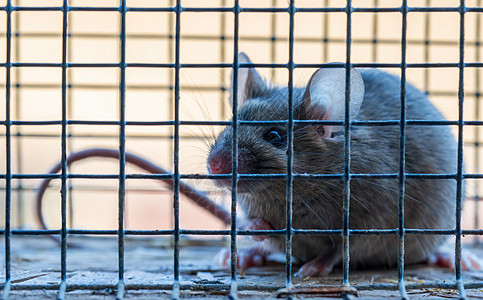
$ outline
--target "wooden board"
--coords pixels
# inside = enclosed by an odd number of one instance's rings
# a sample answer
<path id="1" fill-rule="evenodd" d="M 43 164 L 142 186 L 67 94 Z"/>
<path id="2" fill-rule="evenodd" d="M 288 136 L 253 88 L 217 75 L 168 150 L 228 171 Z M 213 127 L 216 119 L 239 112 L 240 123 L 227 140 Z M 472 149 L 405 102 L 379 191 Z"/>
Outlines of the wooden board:
<path id="1" fill-rule="evenodd" d="M 68 237 L 75 246 L 68 249 L 67 256 L 67 283 L 85 285 L 102 284 L 115 286 L 118 280 L 117 238 L 113 237 L 76 237 Z M 56 286 L 60 280 L 60 246 L 46 237 L 39 236 L 29 237 L 12 236 L 12 278 L 14 285 L 37 285 Z M 173 256 L 172 243 L 170 237 L 128 237 L 125 246 L 125 281 L 127 285 L 160 284 L 170 285 L 173 281 Z M 180 265 L 181 283 L 198 287 L 212 283 L 230 283 L 230 272 L 216 265 L 213 258 L 220 249 L 228 244 L 228 240 L 195 240 L 187 238 L 181 240 Z M 283 256 L 274 255 L 267 266 L 249 269 L 239 277 L 239 285 L 258 283 L 269 286 L 285 285 L 285 266 L 276 260 L 283 261 Z M 450 283 L 454 282 L 454 273 L 448 270 L 421 265 L 408 267 L 405 271 L 406 284 L 432 282 L 441 282 Z M 350 280 L 353 288 L 371 283 L 397 283 L 397 270 L 392 270 L 350 271 Z M 99 290 L 76 290 L 67 292 L 68 299 L 114 299 L 115 291 L 112 287 Z M 327 277 L 305 278 L 293 278 L 294 285 L 337 285 L 341 283 L 341 270 L 336 270 Z M 9 299 L 54 299 L 58 290 L 11 290 Z M 457 298 L 457 291 L 432 288 L 424 288 L 408 291 L 409 295 L 418 298 Z M 171 290 L 159 290 L 144 289 L 139 290 L 128 290 L 125 297 L 129 298 L 158 299 L 171 299 Z M 195 297 L 226 298 L 227 291 L 205 291 L 193 289 L 182 291 L 183 297 Z M 399 291 L 384 291 L 358 290 L 359 297 L 363 299 L 374 299 L 384 297 L 399 297 Z M 240 298 L 264 299 L 276 296 L 276 291 L 241 290 L 239 294 Z M 474 282 L 483 283 L 483 272 L 464 272 L 463 277 L 465 283 Z M 467 290 L 468 298 L 483 299 L 483 289 Z M 479 257 L 483 257 L 483 248 L 466 247 L 465 251 L 470 250 Z M 5 268 L 3 258 L 1 264 L 0 283 L 5 281 Z M 327 295 L 319 294 L 304 295 L 304 297 L 323 299 Z M 239 244 L 241 248 L 249 246 L 250 241 L 241 239 Z M 1 247 L 0 257 L 5 257 L 4 247 Z M 293 266 L 296 271 L 298 266 Z"/>

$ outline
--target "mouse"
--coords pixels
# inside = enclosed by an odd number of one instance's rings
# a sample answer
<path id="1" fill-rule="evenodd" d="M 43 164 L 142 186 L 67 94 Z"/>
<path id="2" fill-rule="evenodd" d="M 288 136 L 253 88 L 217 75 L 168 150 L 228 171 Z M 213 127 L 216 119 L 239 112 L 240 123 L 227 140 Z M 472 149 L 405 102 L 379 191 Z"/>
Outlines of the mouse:
<path id="1" fill-rule="evenodd" d="M 455 229 L 455 218 L 457 181 L 453 178 L 440 178 L 434 179 L 409 177 L 405 179 L 404 224 L 406 229 Z M 293 178 L 293 205 L 292 228 L 297 229 L 343 229 L 344 179 L 297 178 Z M 293 174 L 344 174 L 344 126 L 295 123 L 293 129 Z M 350 119 L 360 121 L 376 121 L 399 120 L 401 111 L 401 78 L 378 69 L 360 69 L 350 68 Z M 398 229 L 399 178 L 353 177 L 350 182 L 350 202 L 349 229 Z M 405 135 L 405 172 L 411 174 L 457 174 L 457 143 L 450 126 L 442 125 L 435 126 L 407 124 Z M 238 128 L 238 174 L 287 174 L 288 129 L 286 123 L 270 126 L 240 124 Z M 366 126 L 352 125 L 350 129 L 350 174 L 399 174 L 400 125 Z M 345 94 L 346 68 L 329 67 L 316 70 L 305 86 L 293 88 L 293 120 L 316 120 L 343 121 L 345 114 Z M 286 228 L 286 179 L 238 179 L 237 184 L 237 202 L 246 217 L 244 229 L 280 230 Z M 245 121 L 279 121 L 288 119 L 288 88 L 265 81 L 255 68 L 238 68 L 237 93 L 238 119 Z M 324 276 L 342 264 L 342 235 L 294 235 L 292 241 L 292 256 L 302 264 L 296 274 L 300 276 Z M 350 269 L 397 267 L 399 242 L 396 234 L 381 235 L 350 235 Z M 405 264 L 416 264 L 432 259 L 449 236 L 436 234 L 406 234 L 405 239 Z M 227 126 L 216 138 L 209 151 L 207 167 L 209 174 L 232 174 L 232 126 Z M 281 235 L 253 236 L 257 244 L 243 255 L 239 251 L 237 266 L 243 269 L 264 264 L 269 253 L 285 251 L 285 236 Z M 429 101 L 428 96 L 408 82 L 406 86 L 406 120 L 445 120 L 444 115 Z M 230 179 L 218 179 L 213 181 L 217 187 L 230 191 L 232 184 Z M 241 52 L 238 57 L 239 63 L 252 63 L 247 55 Z M 226 265 L 229 260 L 229 250 L 221 254 L 221 263 Z M 233 106 L 234 90 L 233 81 L 230 90 L 230 102 Z"/>

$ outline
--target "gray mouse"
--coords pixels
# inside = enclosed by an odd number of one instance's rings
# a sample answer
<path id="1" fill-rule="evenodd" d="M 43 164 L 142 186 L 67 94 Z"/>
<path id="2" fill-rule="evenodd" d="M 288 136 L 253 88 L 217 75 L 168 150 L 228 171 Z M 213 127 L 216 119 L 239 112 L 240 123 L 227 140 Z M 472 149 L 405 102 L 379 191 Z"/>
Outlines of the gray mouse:
<path id="1" fill-rule="evenodd" d="M 407 178 L 405 182 L 405 228 L 434 229 L 454 229 L 455 223 L 456 179 L 427 179 Z M 342 179 L 295 179 L 293 183 L 293 229 L 342 229 L 342 208 L 344 184 Z M 399 179 L 352 178 L 350 189 L 350 210 L 349 225 L 351 229 L 398 229 L 398 207 Z M 313 126 L 296 124 L 294 128 L 293 157 L 293 172 L 305 174 L 339 174 L 344 172 L 344 126 Z M 350 76 L 351 83 L 350 112 L 352 120 L 400 120 L 400 78 L 377 69 L 352 69 Z M 429 126 L 406 125 L 406 173 L 455 174 L 457 170 L 457 143 L 449 126 Z M 315 72 L 305 87 L 293 88 L 294 120 L 344 120 L 346 70 L 342 68 L 321 68 Z M 255 126 L 239 125 L 238 170 L 240 174 L 286 174 L 287 126 Z M 351 174 L 390 173 L 399 173 L 399 125 L 385 126 L 351 126 Z M 286 225 L 286 181 L 277 179 L 238 180 L 237 199 L 248 220 L 249 229 L 284 229 Z M 265 120 L 287 120 L 288 98 L 288 87 L 267 84 L 254 68 L 239 68 L 238 79 L 238 120 L 260 121 Z M 303 263 L 297 274 L 303 276 L 325 275 L 342 262 L 342 238 L 337 235 L 293 235 L 293 256 Z M 398 237 L 394 235 L 351 235 L 350 240 L 350 268 L 396 267 L 398 258 Z M 405 238 L 405 264 L 421 263 L 433 256 L 449 237 L 444 235 L 408 234 Z M 232 174 L 232 126 L 227 126 L 219 135 L 211 147 L 207 162 L 208 171 L 212 174 Z M 443 116 L 430 102 L 425 94 L 407 82 L 406 88 L 407 120 L 444 120 Z M 254 237 L 265 242 L 263 247 L 256 246 L 247 254 L 247 258 L 239 257 L 238 265 L 244 268 L 263 263 L 270 252 L 284 250 L 286 237 L 277 235 Z M 231 189 L 231 180 L 214 180 L 217 186 Z M 250 63 L 249 57 L 242 53 L 238 56 L 240 63 Z"/>

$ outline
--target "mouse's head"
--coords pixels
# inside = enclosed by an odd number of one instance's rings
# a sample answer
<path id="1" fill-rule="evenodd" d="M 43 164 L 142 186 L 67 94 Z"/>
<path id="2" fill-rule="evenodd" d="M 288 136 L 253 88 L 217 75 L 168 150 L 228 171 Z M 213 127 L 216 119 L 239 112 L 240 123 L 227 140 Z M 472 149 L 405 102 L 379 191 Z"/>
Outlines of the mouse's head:
<path id="1" fill-rule="evenodd" d="M 287 134 L 288 128 L 286 122 L 272 125 L 246 124 L 238 125 L 238 174 L 286 174 L 287 158 Z M 345 90 L 346 70 L 342 68 L 325 68 L 315 71 L 306 87 L 293 89 L 294 111 L 294 120 L 343 120 L 345 108 Z M 237 87 L 238 117 L 239 121 L 288 121 L 288 87 L 268 86 L 254 68 L 239 68 Z M 341 140 L 337 134 L 343 130 L 343 126 L 295 124 L 294 129 L 294 164 L 294 172 L 307 173 L 321 172 L 315 165 L 325 164 L 330 165 L 332 159 L 317 155 L 333 151 L 336 140 Z M 211 148 L 207 163 L 208 171 L 212 174 L 232 174 L 232 154 L 233 126 L 227 126 L 220 134 Z M 362 102 L 364 91 L 364 84 L 358 71 L 352 69 L 350 74 L 351 86 L 351 96 L 350 111 L 352 117 L 356 114 Z M 238 191 L 242 193 L 247 192 L 254 192 L 258 189 L 266 187 L 270 181 L 263 179 L 255 180 L 239 180 Z M 231 179 L 215 181 L 216 185 L 231 188 Z M 249 58 L 242 52 L 239 56 L 239 63 L 251 63 Z M 230 103 L 233 104 L 233 82 L 230 91 Z"/>

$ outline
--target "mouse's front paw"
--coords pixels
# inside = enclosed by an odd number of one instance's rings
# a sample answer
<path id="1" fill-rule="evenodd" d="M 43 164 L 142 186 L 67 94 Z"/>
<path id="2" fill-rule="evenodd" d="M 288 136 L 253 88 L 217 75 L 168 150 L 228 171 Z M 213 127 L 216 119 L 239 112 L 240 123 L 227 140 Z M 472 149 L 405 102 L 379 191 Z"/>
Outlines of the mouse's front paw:
<path id="1" fill-rule="evenodd" d="M 245 220 L 238 221 L 240 222 L 240 226 L 238 226 L 239 231 L 240 230 L 273 230 L 273 228 L 271 224 L 267 221 L 261 218 L 253 218 L 255 219 Z M 252 235 L 251 238 L 256 241 L 262 241 L 267 239 L 270 237 L 267 235 Z"/>
<path id="2" fill-rule="evenodd" d="M 249 222 L 246 227 L 247 227 L 247 230 L 273 230 L 271 224 L 263 219 L 259 218 L 254 218 L 256 219 L 249 220 Z M 269 238 L 269 236 L 267 235 L 254 235 L 253 234 L 252 239 L 256 241 L 262 241 Z"/>
<path id="3" fill-rule="evenodd" d="M 237 251 L 237 269 L 245 270 L 251 267 L 260 266 L 265 265 L 268 257 L 269 253 L 268 251 L 260 247 L 255 247 L 248 249 L 242 249 Z M 229 268 L 231 263 L 231 253 L 230 249 L 226 248 L 220 251 L 215 257 L 215 262 L 220 265 L 224 268 Z"/>

